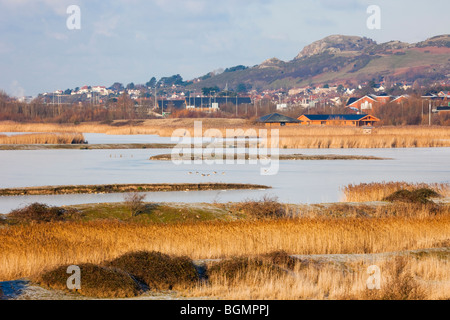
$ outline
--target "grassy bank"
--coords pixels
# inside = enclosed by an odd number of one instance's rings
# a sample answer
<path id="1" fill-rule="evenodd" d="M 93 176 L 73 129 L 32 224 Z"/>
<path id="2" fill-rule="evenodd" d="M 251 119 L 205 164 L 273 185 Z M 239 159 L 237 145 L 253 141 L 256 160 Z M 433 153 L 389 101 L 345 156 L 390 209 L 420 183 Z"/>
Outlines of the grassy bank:
<path id="1" fill-rule="evenodd" d="M 0 150 L 61 150 L 109 150 L 146 149 L 170 149 L 176 146 L 173 144 L 90 144 L 86 144 L 81 146 L 72 144 L 36 144 L 32 145 L 28 144 L 17 144 L 13 145 L 0 145 Z"/>
<path id="2" fill-rule="evenodd" d="M 315 155 L 293 154 L 289 155 L 281 154 L 276 157 L 280 160 L 295 160 L 299 161 L 314 160 L 388 160 L 390 159 L 371 156 L 345 155 L 335 155 L 331 154 L 327 155 Z M 223 154 L 219 155 L 197 155 L 183 156 L 182 159 L 185 160 L 189 160 L 193 161 L 198 160 L 238 160 L 253 160 L 268 159 L 272 159 L 275 157 L 272 155 L 268 156 L 244 154 L 234 154 L 230 155 Z M 173 158 L 172 154 L 163 154 L 161 155 L 152 156 L 149 160 L 166 161 L 171 161 Z"/>
<path id="3" fill-rule="evenodd" d="M 72 186 L 55 186 L 33 187 L 22 188 L 0 189 L 0 196 L 38 195 L 53 195 L 76 194 L 118 193 L 143 192 L 161 192 L 184 191 L 196 191 L 219 190 L 265 189 L 270 187 L 260 185 L 244 184 L 207 183 L 199 183 L 197 184 L 124 184 L 102 185 Z"/>

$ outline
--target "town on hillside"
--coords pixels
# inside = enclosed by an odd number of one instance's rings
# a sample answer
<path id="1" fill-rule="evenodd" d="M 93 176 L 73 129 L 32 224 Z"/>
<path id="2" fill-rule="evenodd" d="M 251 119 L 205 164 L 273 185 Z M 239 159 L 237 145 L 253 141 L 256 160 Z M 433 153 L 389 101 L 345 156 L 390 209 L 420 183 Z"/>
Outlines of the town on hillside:
<path id="1" fill-rule="evenodd" d="M 349 125 L 354 126 L 373 125 L 379 122 L 383 124 L 429 124 L 441 121 L 448 121 L 450 114 L 450 90 L 450 81 L 440 81 L 429 87 L 418 87 L 411 83 L 396 83 L 388 86 L 384 80 L 364 82 L 354 85 L 344 84 L 309 86 L 301 88 L 264 90 L 252 89 L 243 84 L 233 88 L 206 87 L 199 90 L 193 89 L 181 83 L 166 83 L 162 80 L 158 82 L 153 77 L 148 83 L 140 85 L 116 83 L 109 87 L 103 86 L 87 86 L 39 94 L 36 98 L 26 97 L 15 99 L 8 97 L 8 100 L 14 100 L 25 105 L 38 104 L 44 109 L 52 110 L 57 109 L 58 114 L 64 113 L 64 110 L 73 110 L 74 106 L 86 108 L 101 109 L 103 113 L 108 112 L 112 113 L 124 105 L 128 108 L 125 116 L 133 119 L 169 117 L 229 117 L 255 119 L 265 122 L 264 116 L 280 113 L 286 118 L 298 120 L 299 124 L 318 125 Z M 372 119 L 364 123 L 351 115 L 372 115 Z M 388 123 L 384 117 L 402 118 L 401 123 Z M 328 119 L 322 117 L 313 119 L 312 115 L 329 115 Z M 279 125 L 285 125 L 286 121 L 279 121 Z M 178 75 L 171 78 L 181 80 Z M 82 120 L 103 120 L 101 119 L 79 119 Z M 305 115 L 311 115 L 308 119 Z M 406 115 L 410 118 L 405 120 Z M 292 122 L 287 121 L 289 126 Z"/>

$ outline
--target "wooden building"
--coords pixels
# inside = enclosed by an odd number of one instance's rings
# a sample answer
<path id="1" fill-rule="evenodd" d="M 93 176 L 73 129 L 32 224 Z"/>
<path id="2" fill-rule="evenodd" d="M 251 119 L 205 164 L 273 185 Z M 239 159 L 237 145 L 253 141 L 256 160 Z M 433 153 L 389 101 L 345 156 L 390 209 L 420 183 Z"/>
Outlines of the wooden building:
<path id="1" fill-rule="evenodd" d="M 296 126 L 300 125 L 300 121 L 296 119 L 289 117 L 277 113 L 273 113 L 262 117 L 258 120 L 258 122 L 263 123 L 267 126 Z"/>
<path id="2" fill-rule="evenodd" d="M 363 114 L 348 114 L 346 115 L 303 115 L 297 119 L 301 121 L 301 125 L 311 125 L 334 126 L 347 126 L 360 127 L 373 126 L 381 120 L 371 115 Z"/>

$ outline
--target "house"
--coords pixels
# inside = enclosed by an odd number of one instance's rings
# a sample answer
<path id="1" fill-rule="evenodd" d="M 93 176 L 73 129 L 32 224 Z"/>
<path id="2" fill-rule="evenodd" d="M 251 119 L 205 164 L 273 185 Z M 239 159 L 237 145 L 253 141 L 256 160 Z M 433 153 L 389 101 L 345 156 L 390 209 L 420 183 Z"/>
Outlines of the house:
<path id="1" fill-rule="evenodd" d="M 78 92 L 78 94 L 86 94 L 90 92 L 91 91 L 88 86 L 83 86 Z"/>
<path id="2" fill-rule="evenodd" d="M 290 126 L 299 125 L 300 121 L 296 119 L 289 117 L 277 113 L 273 113 L 262 117 L 257 122 L 264 123 L 266 127 L 267 126 L 271 127 L 274 126 Z"/>
<path id="3" fill-rule="evenodd" d="M 450 104 L 449 102 L 449 106 L 443 106 L 435 107 L 437 108 L 433 110 L 433 113 L 439 113 L 446 112 L 450 112 Z"/>
<path id="4" fill-rule="evenodd" d="M 353 97 L 348 100 L 346 107 L 351 108 L 355 108 L 362 112 L 362 111 L 367 110 L 372 110 L 374 105 L 378 103 L 378 101 L 370 95 L 366 95 L 365 97 L 359 98 Z"/>
<path id="5" fill-rule="evenodd" d="M 410 98 L 409 95 L 402 95 L 397 97 L 390 102 L 394 103 L 401 104 L 405 102 Z"/>
<path id="6" fill-rule="evenodd" d="M 92 92 L 99 93 L 100 95 L 107 96 L 109 93 L 106 87 L 104 86 L 95 86 L 93 87 L 92 88 Z"/>
<path id="7" fill-rule="evenodd" d="M 353 97 L 348 100 L 346 107 L 354 110 L 358 109 L 361 113 L 365 110 L 372 110 L 374 106 L 384 105 L 391 102 L 395 102 L 399 104 L 410 98 L 408 95 L 403 95 L 399 97 L 394 97 L 389 95 L 385 93 L 381 93 L 377 95 L 367 95 L 361 98 Z"/>
<path id="8" fill-rule="evenodd" d="M 302 125 L 342 126 L 349 126 L 358 127 L 373 126 L 381 120 L 371 115 L 363 114 L 347 114 L 345 115 L 303 115 L 298 118 Z"/>
<path id="9" fill-rule="evenodd" d="M 438 96 L 441 97 L 446 98 L 450 98 L 450 91 L 442 91 L 438 93 Z"/>
<path id="10" fill-rule="evenodd" d="M 392 101 L 392 96 L 386 94 L 386 93 L 382 93 L 377 95 L 372 95 L 373 98 L 381 105 L 387 104 L 388 103 Z"/>

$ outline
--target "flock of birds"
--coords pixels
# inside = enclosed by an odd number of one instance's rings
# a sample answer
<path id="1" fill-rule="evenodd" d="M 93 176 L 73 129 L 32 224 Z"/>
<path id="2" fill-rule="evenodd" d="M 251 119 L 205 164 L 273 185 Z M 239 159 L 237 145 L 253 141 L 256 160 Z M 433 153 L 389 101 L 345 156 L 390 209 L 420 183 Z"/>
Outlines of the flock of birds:
<path id="1" fill-rule="evenodd" d="M 197 172 L 190 172 L 187 174 L 192 175 L 199 175 L 203 177 L 211 177 L 212 175 L 216 175 L 220 174 L 216 171 L 215 171 L 211 173 L 213 174 L 209 174 Z M 116 154 L 110 154 L 110 158 L 116 158 L 119 156 Z M 226 173 L 225 172 L 221 172 L 222 175 L 226 175 Z M 120 158 L 123 158 L 123 155 L 120 155 Z M 133 155 L 131 155 L 131 158 L 133 158 Z"/>
<path id="2" fill-rule="evenodd" d="M 208 174 L 196 172 L 194 173 L 195 172 L 190 172 L 187 174 L 191 175 L 196 174 L 194 175 L 199 175 L 203 177 L 209 177 L 212 175 L 210 174 Z M 219 173 L 215 171 L 211 174 L 214 175 L 220 174 Z M 224 172 L 222 172 L 222 175 L 226 175 L 226 173 Z"/>

